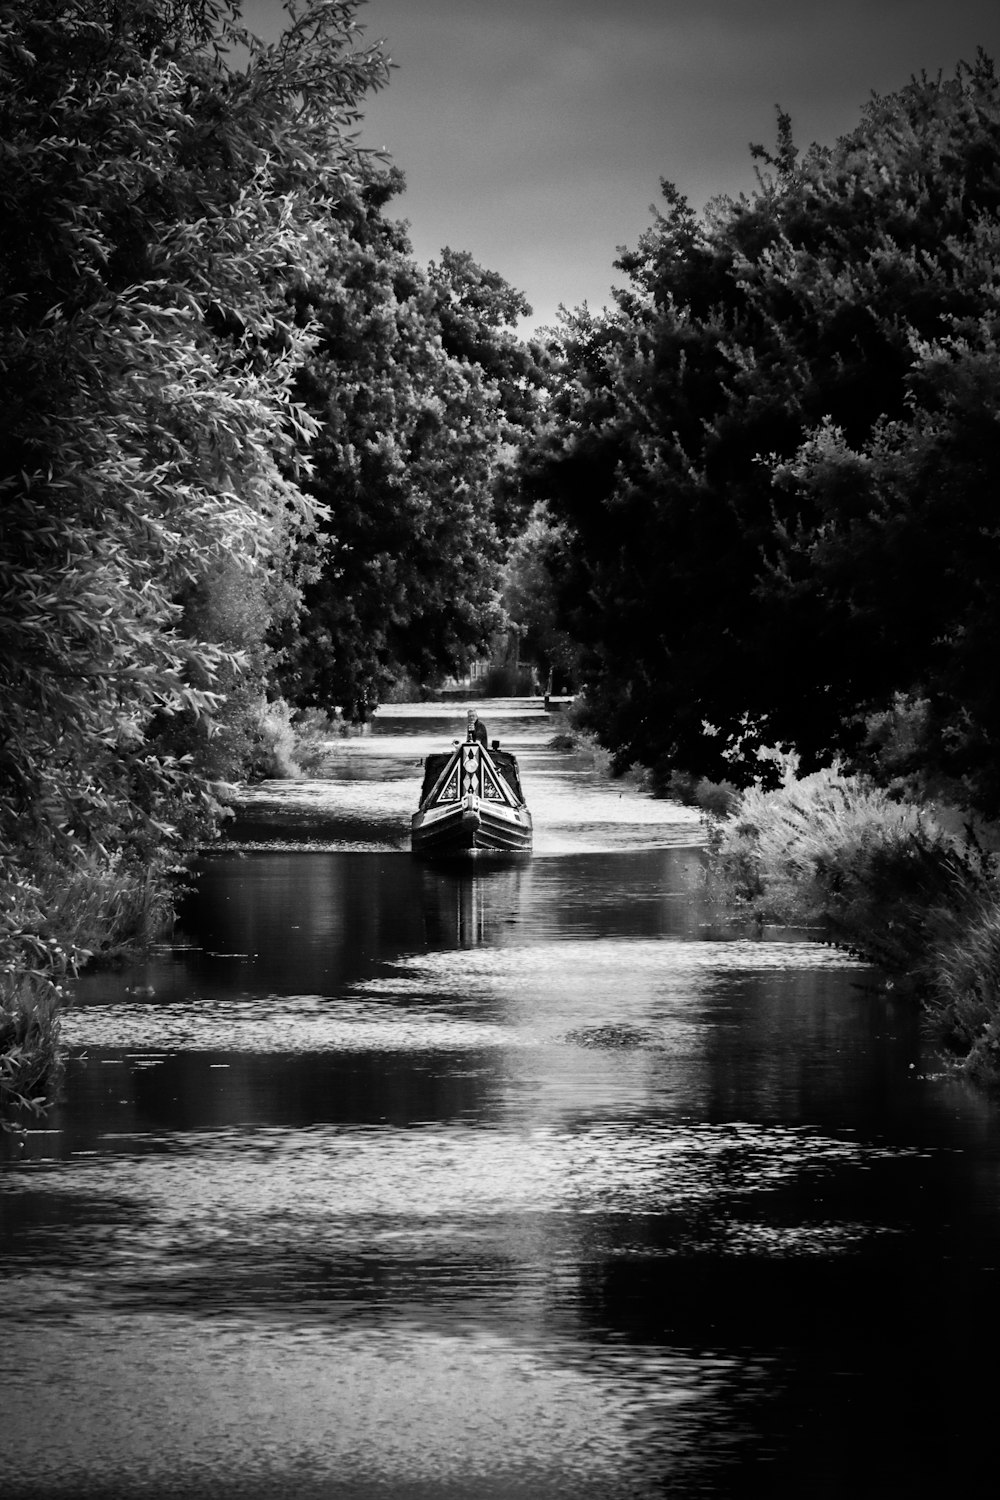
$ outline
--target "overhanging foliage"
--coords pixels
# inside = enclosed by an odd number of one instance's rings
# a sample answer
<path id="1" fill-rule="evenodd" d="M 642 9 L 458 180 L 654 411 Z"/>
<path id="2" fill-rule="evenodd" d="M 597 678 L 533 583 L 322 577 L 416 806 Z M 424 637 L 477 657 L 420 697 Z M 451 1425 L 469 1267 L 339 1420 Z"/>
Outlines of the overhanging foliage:
<path id="1" fill-rule="evenodd" d="M 560 339 L 566 382 L 552 404 L 552 428 L 526 461 L 526 483 L 567 528 L 569 564 L 562 580 L 562 623 L 585 644 L 595 723 L 622 762 L 668 763 L 700 774 L 754 779 L 760 745 L 794 743 L 809 765 L 860 751 L 866 717 L 902 694 L 929 704 L 923 764 L 983 811 L 1000 812 L 1000 697 L 990 652 L 1000 609 L 1000 559 L 992 496 L 998 458 L 1000 89 L 992 64 L 982 56 L 951 80 L 917 79 L 897 94 L 872 100 L 858 129 L 832 146 L 796 153 L 786 119 L 757 191 L 746 199 L 717 201 L 699 218 L 670 186 L 657 224 L 620 263 L 632 283 L 608 317 L 573 316 Z"/>

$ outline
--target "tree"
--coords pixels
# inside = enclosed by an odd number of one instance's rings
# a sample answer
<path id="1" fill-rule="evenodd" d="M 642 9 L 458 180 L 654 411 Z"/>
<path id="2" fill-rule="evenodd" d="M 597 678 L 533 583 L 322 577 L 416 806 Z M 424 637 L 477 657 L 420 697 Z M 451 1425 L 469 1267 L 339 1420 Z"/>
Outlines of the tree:
<path id="1" fill-rule="evenodd" d="M 555 692 L 575 684 L 578 673 L 578 649 L 575 642 L 558 624 L 555 579 L 561 569 L 566 537 L 564 527 L 553 525 L 544 505 L 539 503 L 533 509 L 523 529 L 511 542 L 502 574 L 502 604 L 517 645 L 518 663 L 522 656 L 537 669 L 543 682 L 552 684 Z"/>
<path id="2" fill-rule="evenodd" d="M 404 183 L 396 170 L 372 172 L 358 191 L 342 196 L 329 226 L 327 255 L 295 290 L 296 317 L 319 325 L 319 343 L 297 376 L 297 392 L 319 427 L 309 491 L 324 508 L 324 543 L 316 558 L 319 575 L 306 592 L 306 611 L 294 632 L 286 632 L 282 682 L 289 699 L 299 704 L 339 705 L 353 719 L 366 719 L 392 682 L 408 676 L 425 683 L 456 669 L 487 644 L 501 622 L 499 573 L 502 551 L 495 501 L 497 482 L 517 424 L 531 420 L 539 377 L 528 352 L 508 329 L 527 305 L 500 277 L 450 250 L 426 271 L 414 263 L 405 225 L 387 217 L 383 208 Z"/>
<path id="3" fill-rule="evenodd" d="M 859 129 L 827 148 L 795 153 L 786 116 L 779 119 L 779 146 L 750 198 L 715 201 L 700 219 L 671 187 L 654 228 L 619 263 L 632 282 L 606 319 L 571 319 L 562 337 L 568 378 L 549 433 L 526 463 L 526 483 L 571 530 L 562 610 L 587 650 L 588 694 L 599 729 L 623 760 L 664 761 L 699 774 L 756 777 L 760 745 L 793 742 L 809 764 L 859 750 L 867 716 L 899 692 L 930 697 L 940 750 L 976 702 L 976 728 L 963 733 L 968 755 L 995 757 L 993 691 L 977 641 L 992 608 L 991 542 L 983 547 L 989 448 L 1000 146 L 1000 98 L 992 64 L 982 56 L 950 81 L 918 79 L 894 96 L 871 101 Z"/>
<path id="4" fill-rule="evenodd" d="M 300 449 L 313 424 L 293 399 L 292 380 L 312 341 L 283 304 L 284 288 L 320 252 L 329 200 L 350 184 L 358 162 L 349 136 L 363 91 L 384 79 L 378 51 L 356 48 L 355 4 L 288 5 L 290 26 L 276 46 L 265 46 L 240 29 L 237 9 L 219 0 L 22 0 L 0 6 L 0 206 L 6 228 L 0 243 L 0 494 L 4 527 L 0 683 L 4 730 L 0 764 L 0 831 L 13 884 L 53 859 L 66 879 L 75 864 L 149 858 L 205 798 L 206 746 L 251 666 L 262 669 L 263 614 L 295 606 L 293 547 L 315 525 L 315 505 L 302 489 Z M 234 632 L 218 626 L 217 580 L 235 570 L 258 605 Z M 179 736 L 169 728 L 186 719 L 203 730 Z M 239 45 L 247 62 L 237 69 L 225 49 Z"/>
<path id="5" fill-rule="evenodd" d="M 1000 702 L 992 663 L 1000 618 L 1000 541 L 995 512 L 995 476 L 1000 458 L 997 391 L 1000 387 L 1000 322 L 995 267 L 1000 264 L 1000 239 L 995 222 L 982 220 L 966 245 L 955 249 L 950 274 L 980 306 L 978 314 L 954 319 L 951 334 L 913 345 L 914 361 L 906 382 L 911 405 L 907 418 L 879 425 L 865 444 L 852 447 L 841 430 L 829 425 L 810 435 L 790 462 L 775 468 L 776 483 L 820 518 L 812 530 L 787 534 L 773 587 L 793 600 L 806 587 L 824 604 L 825 628 L 857 642 L 858 652 L 879 652 L 885 681 L 920 710 L 908 727 L 920 726 L 905 768 L 992 818 L 1000 814 Z M 888 702 L 888 695 L 854 707 L 857 717 Z"/>

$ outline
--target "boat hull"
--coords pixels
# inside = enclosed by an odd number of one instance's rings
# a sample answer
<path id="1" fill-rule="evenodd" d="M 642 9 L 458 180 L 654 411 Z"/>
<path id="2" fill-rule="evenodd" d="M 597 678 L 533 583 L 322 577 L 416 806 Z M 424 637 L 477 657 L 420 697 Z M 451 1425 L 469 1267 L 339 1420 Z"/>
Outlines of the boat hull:
<path id="1" fill-rule="evenodd" d="M 445 808 L 433 808 L 413 815 L 411 827 L 411 844 L 413 853 L 425 857 L 454 857 L 461 854 L 530 852 L 532 845 L 532 819 L 527 809 L 501 809 L 483 805 L 479 799 L 468 799 L 462 805 Z"/>

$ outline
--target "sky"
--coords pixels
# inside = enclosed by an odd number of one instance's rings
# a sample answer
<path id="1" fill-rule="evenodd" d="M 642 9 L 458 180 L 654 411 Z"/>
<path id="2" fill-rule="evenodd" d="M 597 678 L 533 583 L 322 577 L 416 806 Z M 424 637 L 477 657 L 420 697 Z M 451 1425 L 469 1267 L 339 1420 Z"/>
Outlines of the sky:
<path id="1" fill-rule="evenodd" d="M 559 306 L 602 308 L 625 278 L 613 265 L 619 246 L 633 246 L 649 223 L 665 177 L 699 209 L 718 193 L 736 194 L 755 185 L 749 142 L 774 145 L 777 105 L 791 114 L 796 144 L 829 143 L 856 125 L 871 93 L 891 93 L 919 73 L 950 75 L 981 46 L 1000 64 L 1000 0 L 366 0 L 357 11 L 368 41 L 383 39 L 394 66 L 389 87 L 369 98 L 360 135 L 362 145 L 385 149 L 407 178 L 407 191 L 389 210 L 408 220 L 416 258 L 425 264 L 445 246 L 468 252 L 525 294 L 534 311 L 521 331 L 556 322 Z M 274 37 L 283 22 L 282 0 L 243 0 L 244 19 L 261 36 Z"/>

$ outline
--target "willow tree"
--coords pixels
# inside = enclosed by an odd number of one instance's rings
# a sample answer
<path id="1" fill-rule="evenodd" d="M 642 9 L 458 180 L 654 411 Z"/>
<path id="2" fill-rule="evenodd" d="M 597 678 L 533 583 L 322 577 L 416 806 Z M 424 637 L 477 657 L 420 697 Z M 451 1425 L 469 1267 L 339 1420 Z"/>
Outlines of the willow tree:
<path id="1" fill-rule="evenodd" d="M 355 3 L 290 4 L 286 32 L 272 47 L 248 35 L 225 0 L 18 0 L 0 6 L 0 500 L 3 516 L 0 643 L 0 825 L 13 967 L 45 956 L 45 881 L 145 865 L 205 803 L 203 750 L 264 657 L 261 645 L 274 610 L 295 606 L 294 543 L 315 525 L 315 506 L 301 487 L 301 448 L 313 425 L 292 395 L 292 379 L 312 340 L 289 312 L 283 292 L 321 252 L 330 202 L 350 187 L 358 166 L 351 136 L 363 93 L 385 78 L 382 58 L 359 43 Z M 255 608 L 217 608 L 219 582 Z M 200 729 L 172 738 L 168 726 L 183 719 Z"/>

